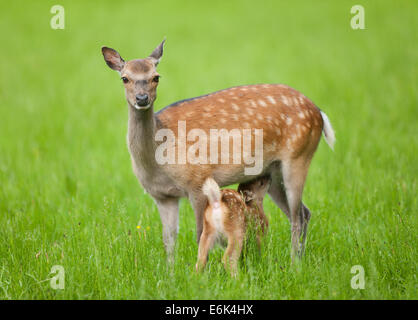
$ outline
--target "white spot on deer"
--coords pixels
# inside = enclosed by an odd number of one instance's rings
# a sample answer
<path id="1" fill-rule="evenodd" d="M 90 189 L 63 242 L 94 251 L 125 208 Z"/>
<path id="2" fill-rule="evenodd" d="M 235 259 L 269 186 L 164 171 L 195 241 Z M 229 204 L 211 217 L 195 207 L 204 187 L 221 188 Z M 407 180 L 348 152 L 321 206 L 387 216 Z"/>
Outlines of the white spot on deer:
<path id="1" fill-rule="evenodd" d="M 248 88 L 244 87 L 243 88 L 242 86 L 241 91 L 248 91 Z"/>
<path id="2" fill-rule="evenodd" d="M 301 127 L 303 132 L 306 132 L 307 131 L 307 127 L 303 125 Z"/>
<path id="3" fill-rule="evenodd" d="M 258 122 L 255 118 L 253 121 L 253 124 L 256 126 L 258 126 Z"/>
<path id="4" fill-rule="evenodd" d="M 282 95 L 281 98 L 282 102 L 287 106 L 291 105 L 289 103 L 289 102 L 288 98 L 284 95 Z"/>
<path id="5" fill-rule="evenodd" d="M 234 96 L 233 95 L 232 99 L 236 100 L 240 99 L 238 97 Z"/>
<path id="6" fill-rule="evenodd" d="M 194 113 L 192 112 L 187 112 L 186 115 L 186 117 L 190 117 L 193 116 Z"/>
<path id="7" fill-rule="evenodd" d="M 250 106 L 257 107 L 256 103 L 252 100 L 249 100 L 249 103 L 252 105 Z"/>
<path id="8" fill-rule="evenodd" d="M 304 97 L 303 96 L 299 96 L 298 99 L 300 104 L 303 105 L 304 103 Z"/>
<path id="9" fill-rule="evenodd" d="M 299 118 L 304 119 L 305 117 L 305 116 L 304 112 L 300 111 L 298 114 Z"/>
<path id="10" fill-rule="evenodd" d="M 254 112 L 252 109 L 248 108 L 246 110 L 249 115 L 251 116 L 255 113 Z"/>
<path id="11" fill-rule="evenodd" d="M 223 103 L 225 102 L 225 100 L 221 98 L 217 100 L 220 102 Z"/>
<path id="12" fill-rule="evenodd" d="M 238 107 L 239 106 L 234 103 L 232 103 L 232 107 L 235 111 L 239 111 L 240 108 Z"/>
<path id="13" fill-rule="evenodd" d="M 232 118 L 235 122 L 236 121 L 238 120 L 238 116 L 236 114 L 232 114 Z"/>
<path id="14" fill-rule="evenodd" d="M 280 136 L 281 135 L 281 131 L 280 128 L 276 128 L 276 130 L 275 130 L 277 135 Z"/>
<path id="15" fill-rule="evenodd" d="M 267 98 L 272 104 L 276 104 L 276 103 L 275 99 L 271 96 L 267 96 Z"/>
<path id="16" fill-rule="evenodd" d="M 212 114 L 210 113 L 205 112 L 204 114 L 203 112 L 203 116 L 208 118 L 212 116 Z"/>
<path id="17" fill-rule="evenodd" d="M 267 107 L 267 105 L 263 100 L 259 99 L 258 101 L 259 105 L 263 107 Z"/>
<path id="18" fill-rule="evenodd" d="M 263 117 L 261 113 L 257 113 L 257 116 L 256 116 L 258 120 L 261 120 L 259 121 L 263 120 Z"/>
<path id="19" fill-rule="evenodd" d="M 244 128 L 250 128 L 251 127 L 249 123 L 248 122 L 244 122 L 243 125 Z"/>
<path id="20" fill-rule="evenodd" d="M 221 121 L 220 122 L 223 124 L 224 124 L 228 121 L 224 118 L 223 118 L 219 120 Z"/>
<path id="21" fill-rule="evenodd" d="M 283 114 L 284 113 L 280 114 L 281 119 L 284 120 L 286 119 L 285 115 Z"/>
<path id="22" fill-rule="evenodd" d="M 222 115 L 228 115 L 228 113 L 224 110 L 226 109 L 221 109 L 220 112 Z"/>
<path id="23" fill-rule="evenodd" d="M 293 121 L 292 118 L 288 117 L 286 120 L 286 124 L 289 125 L 291 125 Z"/>
<path id="24" fill-rule="evenodd" d="M 299 102 L 297 98 L 295 97 L 293 97 L 293 104 L 297 106 L 299 106 Z"/>
<path id="25" fill-rule="evenodd" d="M 276 117 L 274 120 L 274 124 L 277 126 L 279 126 L 280 123 L 278 119 Z"/>
<path id="26" fill-rule="evenodd" d="M 272 116 L 268 115 L 266 118 L 266 121 L 270 123 L 272 123 L 273 119 Z"/>

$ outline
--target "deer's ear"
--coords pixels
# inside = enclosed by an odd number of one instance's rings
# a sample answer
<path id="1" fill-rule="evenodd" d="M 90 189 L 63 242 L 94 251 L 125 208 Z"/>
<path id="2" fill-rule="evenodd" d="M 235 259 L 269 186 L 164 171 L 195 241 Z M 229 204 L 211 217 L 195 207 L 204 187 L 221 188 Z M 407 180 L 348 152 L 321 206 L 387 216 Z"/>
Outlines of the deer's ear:
<path id="1" fill-rule="evenodd" d="M 154 50 L 150 55 L 149 58 L 154 61 L 155 66 L 157 66 L 161 59 L 163 54 L 163 49 L 165 41 L 165 38 Z"/>
<path id="2" fill-rule="evenodd" d="M 125 62 L 121 57 L 117 51 L 111 48 L 106 47 L 102 47 L 102 53 L 107 64 L 111 69 L 115 70 L 120 72 L 124 66 Z"/>
<path id="3" fill-rule="evenodd" d="M 251 201 L 255 199 L 255 193 L 249 190 L 243 190 L 242 193 L 243 198 L 246 203 Z"/>

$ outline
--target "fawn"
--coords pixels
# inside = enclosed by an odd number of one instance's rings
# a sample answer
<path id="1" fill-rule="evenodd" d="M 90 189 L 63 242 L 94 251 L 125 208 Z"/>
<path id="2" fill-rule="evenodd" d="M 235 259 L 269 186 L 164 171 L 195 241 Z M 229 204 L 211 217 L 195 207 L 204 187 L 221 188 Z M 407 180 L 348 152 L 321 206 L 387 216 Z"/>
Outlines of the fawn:
<path id="1" fill-rule="evenodd" d="M 173 261 L 175 241 L 178 231 L 178 219 L 179 199 L 185 196 L 189 199 L 195 214 L 197 242 L 202 234 L 204 212 L 208 201 L 202 190 L 203 184 L 208 177 L 212 177 L 221 187 L 236 183 L 247 182 L 261 176 L 269 175 L 273 178 L 268 192 L 273 200 L 287 216 L 291 224 L 292 259 L 302 256 L 311 212 L 302 202 L 302 194 L 310 163 L 318 145 L 323 131 L 327 143 L 332 149 L 335 139 L 333 129 L 327 116 L 308 98 L 294 89 L 282 84 L 267 84 L 238 86 L 197 97 L 176 102 L 154 114 L 154 108 L 160 76 L 156 69 L 163 54 L 164 40 L 147 58 L 125 61 L 114 48 L 102 47 L 102 53 L 108 66 L 119 73 L 124 87 L 129 113 L 127 141 L 134 173 L 143 187 L 154 199 L 160 215 L 163 227 L 163 240 L 169 261 Z M 252 131 L 253 128 L 254 133 L 261 132 L 256 138 L 261 138 L 262 145 L 259 151 L 262 156 L 262 167 L 251 175 L 247 174 L 245 161 L 235 155 L 248 144 L 252 148 L 257 140 L 248 142 L 235 139 L 237 133 Z M 195 147 L 197 130 L 201 133 L 208 133 L 216 129 L 223 130 L 228 149 L 218 149 L 218 140 L 200 141 L 200 153 L 207 152 L 210 143 L 211 161 L 187 161 L 194 153 L 186 153 L 187 147 Z M 157 159 L 159 147 L 173 141 L 178 150 L 176 162 L 160 163 Z M 184 144 L 175 140 L 175 135 L 167 134 L 179 131 L 187 121 L 187 131 L 180 134 L 188 137 Z M 229 142 L 233 138 L 234 150 L 229 151 Z M 219 156 L 231 161 L 218 161 Z"/>
<path id="2" fill-rule="evenodd" d="M 268 221 L 264 213 L 263 206 L 263 200 L 271 182 L 271 178 L 266 176 L 244 184 L 240 184 L 237 191 L 230 189 L 225 189 L 221 190 L 215 180 L 208 178 L 205 182 L 202 189 L 208 200 L 208 205 L 204 212 L 204 219 L 202 235 L 199 243 L 198 260 L 196 267 L 197 270 L 201 270 L 205 267 L 209 250 L 211 249 L 218 237 L 223 236 L 227 238 L 228 244 L 222 259 L 226 270 L 230 270 L 233 276 L 237 270 L 237 262 L 241 254 L 243 243 L 245 239 L 248 222 L 254 222 L 256 228 L 260 228 L 262 233 L 265 234 L 268 227 Z M 257 229 L 257 241 L 260 248 L 260 233 Z"/>

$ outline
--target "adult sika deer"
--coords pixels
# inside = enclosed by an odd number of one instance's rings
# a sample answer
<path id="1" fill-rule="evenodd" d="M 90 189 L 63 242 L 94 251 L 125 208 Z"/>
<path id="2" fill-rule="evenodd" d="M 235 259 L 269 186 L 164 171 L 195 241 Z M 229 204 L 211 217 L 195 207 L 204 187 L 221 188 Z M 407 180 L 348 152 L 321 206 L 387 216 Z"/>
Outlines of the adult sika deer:
<path id="1" fill-rule="evenodd" d="M 291 224 L 292 261 L 303 254 L 308 224 L 311 215 L 309 210 L 302 202 L 302 194 L 310 163 L 323 133 L 328 144 L 333 147 L 335 136 L 328 117 L 306 97 L 290 87 L 280 84 L 267 84 L 239 86 L 176 102 L 154 114 L 154 105 L 159 78 L 156 68 L 163 54 L 164 40 L 147 58 L 127 61 L 123 60 L 116 50 L 106 47 L 101 48 L 104 58 L 109 67 L 119 72 L 125 88 L 125 93 L 129 108 L 128 133 L 127 140 L 134 173 L 144 188 L 155 200 L 163 226 L 163 240 L 169 260 L 173 259 L 175 241 L 178 230 L 178 202 L 181 197 L 188 197 L 195 213 L 197 237 L 199 242 L 203 226 L 203 216 L 207 203 L 207 197 L 201 192 L 204 181 L 209 177 L 213 178 L 220 187 L 250 181 L 261 176 L 271 176 L 272 181 L 268 192 L 273 200 L 287 216 Z M 253 167 L 249 168 L 249 159 L 253 159 Z M 171 145 L 162 152 L 161 147 Z M 222 148 L 217 148 L 220 140 Z M 261 163 L 255 160 L 261 157 Z"/>

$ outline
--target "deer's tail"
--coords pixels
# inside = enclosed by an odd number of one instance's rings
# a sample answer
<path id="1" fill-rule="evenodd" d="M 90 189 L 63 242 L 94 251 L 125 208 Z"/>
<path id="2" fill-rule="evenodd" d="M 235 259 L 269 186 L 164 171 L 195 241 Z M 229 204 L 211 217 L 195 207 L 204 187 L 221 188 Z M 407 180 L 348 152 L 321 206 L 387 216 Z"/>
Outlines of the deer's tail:
<path id="1" fill-rule="evenodd" d="M 214 179 L 209 177 L 205 181 L 203 185 L 202 190 L 203 194 L 208 198 L 209 203 L 212 207 L 217 208 L 220 206 L 221 196 L 221 192 L 219 186 Z"/>
<path id="2" fill-rule="evenodd" d="M 323 131 L 324 137 L 327 143 L 333 151 L 336 138 L 335 139 L 335 134 L 330 121 L 326 114 L 322 111 L 321 110 L 321 114 L 323 121 Z"/>

